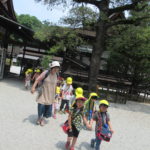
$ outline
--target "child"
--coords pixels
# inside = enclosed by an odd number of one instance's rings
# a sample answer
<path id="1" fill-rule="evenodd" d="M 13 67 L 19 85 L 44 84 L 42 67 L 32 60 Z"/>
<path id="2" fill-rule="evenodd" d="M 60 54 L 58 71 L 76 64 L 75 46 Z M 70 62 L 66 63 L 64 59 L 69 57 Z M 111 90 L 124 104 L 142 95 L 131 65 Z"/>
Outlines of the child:
<path id="1" fill-rule="evenodd" d="M 112 133 L 114 132 L 111 125 L 109 114 L 108 115 L 107 110 L 109 106 L 109 104 L 107 100 L 101 100 L 100 103 L 99 108 L 99 112 L 95 112 L 90 122 L 90 126 L 88 126 L 88 128 L 92 128 L 93 121 L 97 121 L 96 122 L 95 132 L 96 138 L 91 140 L 91 147 L 93 147 L 93 149 L 95 145 L 95 149 L 96 150 L 100 150 L 100 147 L 101 141 L 98 136 L 97 134 L 99 131 L 99 130 L 102 126 L 110 130 L 111 134 Z M 95 144 L 96 142 L 96 147 Z"/>
<path id="2" fill-rule="evenodd" d="M 81 129 L 82 129 L 82 119 L 83 121 L 87 126 L 87 122 L 85 116 L 83 115 L 83 111 L 84 103 L 86 99 L 84 97 L 80 97 L 78 98 L 77 98 L 74 106 L 70 109 L 69 114 L 68 120 L 69 128 L 70 129 L 67 134 L 68 134 L 66 145 L 65 144 L 66 149 L 73 150 L 74 150 L 74 147 L 76 143 L 77 139 Z"/>
<path id="3" fill-rule="evenodd" d="M 68 111 L 69 109 L 69 101 L 71 100 L 73 92 L 72 79 L 71 77 L 68 77 L 66 81 L 66 84 L 63 85 L 62 90 L 62 99 L 60 108 L 60 112 L 62 112 L 62 108 L 63 110 L 65 103 L 66 105 L 65 110 Z"/>
<path id="4" fill-rule="evenodd" d="M 71 107 L 75 104 L 76 101 L 75 100 L 79 97 L 84 97 L 83 94 L 83 89 L 80 87 L 79 87 L 75 89 L 75 96 L 74 94 L 70 103 Z"/>
<path id="5" fill-rule="evenodd" d="M 35 69 L 35 72 L 32 79 L 33 83 L 34 83 L 36 79 L 40 76 L 41 70 L 39 69 Z"/>
<path id="6" fill-rule="evenodd" d="M 98 97 L 97 93 L 90 93 L 89 99 L 85 102 L 84 111 L 85 115 L 88 121 L 89 120 L 90 121 L 92 117 L 92 116 L 96 109 L 95 106 L 95 101 L 96 101 Z"/>
<path id="7" fill-rule="evenodd" d="M 28 69 L 25 73 L 25 87 L 26 89 L 30 88 L 31 82 L 31 78 L 33 70 L 32 69 Z"/>
<path id="8" fill-rule="evenodd" d="M 61 92 L 60 88 L 61 90 L 60 83 L 57 83 L 56 90 L 55 102 L 53 104 L 53 118 L 56 119 L 56 114 L 59 106 L 60 98 L 60 92 Z"/>

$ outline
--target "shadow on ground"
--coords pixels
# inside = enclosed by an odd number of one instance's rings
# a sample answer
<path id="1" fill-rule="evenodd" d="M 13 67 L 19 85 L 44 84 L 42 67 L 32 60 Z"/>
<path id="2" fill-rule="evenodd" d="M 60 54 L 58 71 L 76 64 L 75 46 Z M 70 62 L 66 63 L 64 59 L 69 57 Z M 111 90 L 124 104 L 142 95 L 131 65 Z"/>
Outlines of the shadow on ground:
<path id="1" fill-rule="evenodd" d="M 24 119 L 23 118 L 23 123 L 30 122 L 31 124 L 38 125 L 36 124 L 38 116 L 36 115 L 30 115 L 30 116 Z M 45 119 L 45 124 L 48 124 L 49 120 Z"/>
<path id="2" fill-rule="evenodd" d="M 79 146 L 75 147 L 75 149 L 80 150 L 92 150 L 94 149 L 90 148 L 90 144 L 87 142 L 82 142 Z M 64 150 L 66 150 L 65 146 L 65 142 L 63 141 L 58 141 L 56 144 L 57 149 Z"/>
<path id="3" fill-rule="evenodd" d="M 80 150 L 84 150 L 82 149 L 87 150 L 95 150 L 90 147 L 90 143 L 86 142 L 82 142 L 79 146 L 78 149 Z"/>
<path id="4" fill-rule="evenodd" d="M 58 141 L 56 144 L 57 149 L 64 150 L 66 150 L 65 146 L 65 142 L 63 141 Z"/>
<path id="5" fill-rule="evenodd" d="M 32 124 L 36 125 L 37 117 L 37 115 L 30 115 L 30 116 L 24 119 L 23 122 L 23 123 L 30 122 Z"/>

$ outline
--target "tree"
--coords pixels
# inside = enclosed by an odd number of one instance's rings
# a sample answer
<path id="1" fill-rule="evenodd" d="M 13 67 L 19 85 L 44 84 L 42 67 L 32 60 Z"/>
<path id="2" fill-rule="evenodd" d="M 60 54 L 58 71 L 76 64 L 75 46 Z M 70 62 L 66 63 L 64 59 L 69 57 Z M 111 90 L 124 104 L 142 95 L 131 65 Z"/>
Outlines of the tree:
<path id="1" fill-rule="evenodd" d="M 136 17 L 133 19 L 124 18 L 115 20 L 111 20 L 111 16 L 115 13 L 124 13 L 124 11 L 133 11 L 140 12 L 145 9 L 148 5 L 148 2 L 150 2 L 150 0 L 72 0 L 72 2 L 78 3 L 82 3 L 89 4 L 93 5 L 97 7 L 99 11 L 99 16 L 96 23 L 96 37 L 94 47 L 92 54 L 91 62 L 90 66 L 89 77 L 89 91 L 95 91 L 96 89 L 97 79 L 99 72 L 100 64 L 101 60 L 101 56 L 103 52 L 106 48 L 106 44 L 107 30 L 111 27 L 115 25 L 122 24 L 137 24 L 140 20 L 145 19 L 149 17 L 149 12 L 145 14 L 145 13 L 141 16 Z M 55 5 L 61 4 L 63 2 L 67 2 L 67 0 L 35 0 L 38 1 L 43 1 L 51 7 Z"/>
<path id="2" fill-rule="evenodd" d="M 21 24 L 33 30 L 34 31 L 39 30 L 37 29 L 41 28 L 42 24 L 43 23 L 34 16 L 31 16 L 27 14 L 20 14 L 22 15 L 17 15 L 17 21 Z"/>
<path id="3" fill-rule="evenodd" d="M 98 18 L 98 13 L 94 12 L 95 11 L 90 8 L 83 5 L 82 6 L 78 6 L 74 7 L 69 11 L 69 15 L 66 17 L 61 18 L 63 24 L 65 24 L 69 25 L 73 28 L 82 28 L 90 30 L 95 30 L 95 26 L 94 26 Z"/>
<path id="4" fill-rule="evenodd" d="M 74 30 L 64 27 L 57 26 L 54 24 L 48 22 L 44 22 L 44 23 L 41 29 L 38 30 L 35 34 L 35 38 L 37 38 L 41 40 L 42 41 L 50 42 L 51 43 L 53 47 L 52 46 L 51 51 L 55 52 L 58 51 L 62 51 L 65 49 L 63 48 L 75 50 L 77 46 L 78 46 L 82 43 L 83 43 L 82 37 L 81 39 Z"/>
<path id="5" fill-rule="evenodd" d="M 114 36 L 108 41 L 108 45 L 107 49 L 111 51 L 111 54 L 109 59 L 108 60 L 109 71 L 114 72 L 116 72 L 123 75 L 120 77 L 128 79 L 131 83 L 130 93 L 134 93 L 135 91 L 133 90 L 137 90 L 139 86 L 150 86 L 149 84 L 150 80 L 150 42 L 150 26 L 146 25 L 136 26 L 130 25 L 128 28 L 120 27 L 120 34 Z"/>
<path id="6" fill-rule="evenodd" d="M 36 32 L 34 37 L 37 39 L 38 39 L 47 43 L 50 43 L 50 48 L 48 52 L 49 56 L 52 55 L 60 53 L 65 50 L 68 51 L 68 50 L 75 51 L 78 46 L 84 43 L 84 42 L 77 34 L 74 30 L 64 27 L 56 26 L 56 25 L 46 21 L 43 24 L 41 29 L 40 29 Z M 44 57 L 42 60 L 42 66 L 46 66 L 47 65 L 49 61 L 49 57 Z"/>
<path id="7" fill-rule="evenodd" d="M 45 69 L 49 68 L 49 64 L 52 57 L 49 55 L 45 56 L 44 56 L 41 61 L 41 66 Z"/>

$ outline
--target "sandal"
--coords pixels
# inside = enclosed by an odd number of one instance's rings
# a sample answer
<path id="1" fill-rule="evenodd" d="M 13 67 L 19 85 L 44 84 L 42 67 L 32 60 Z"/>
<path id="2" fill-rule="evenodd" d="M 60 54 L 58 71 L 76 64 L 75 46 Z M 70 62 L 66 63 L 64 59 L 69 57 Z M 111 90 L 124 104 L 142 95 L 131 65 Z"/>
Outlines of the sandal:
<path id="1" fill-rule="evenodd" d="M 41 126 L 44 126 L 45 124 L 45 120 L 43 118 L 40 123 Z"/>
<path id="2" fill-rule="evenodd" d="M 68 140 L 65 145 L 65 148 L 68 149 L 69 149 L 70 146 L 70 142 Z"/>
<path id="3" fill-rule="evenodd" d="M 39 118 L 36 122 L 37 125 L 40 125 L 41 121 Z"/>

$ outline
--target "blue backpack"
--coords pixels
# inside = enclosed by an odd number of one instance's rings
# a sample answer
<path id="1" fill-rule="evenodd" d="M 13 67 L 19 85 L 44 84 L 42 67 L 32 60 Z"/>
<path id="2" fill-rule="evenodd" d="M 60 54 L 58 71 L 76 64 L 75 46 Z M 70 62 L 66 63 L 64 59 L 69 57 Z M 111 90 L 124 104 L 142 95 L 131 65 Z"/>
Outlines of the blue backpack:
<path id="1" fill-rule="evenodd" d="M 107 122 L 106 124 L 101 123 L 104 122 L 102 120 L 102 116 L 99 112 L 98 114 L 98 120 L 100 123 L 100 125 L 96 134 L 96 136 L 101 140 L 105 140 L 103 141 L 109 142 L 112 136 L 111 130 L 110 132 Z M 107 117 L 107 112 L 106 114 L 106 119 Z"/>

